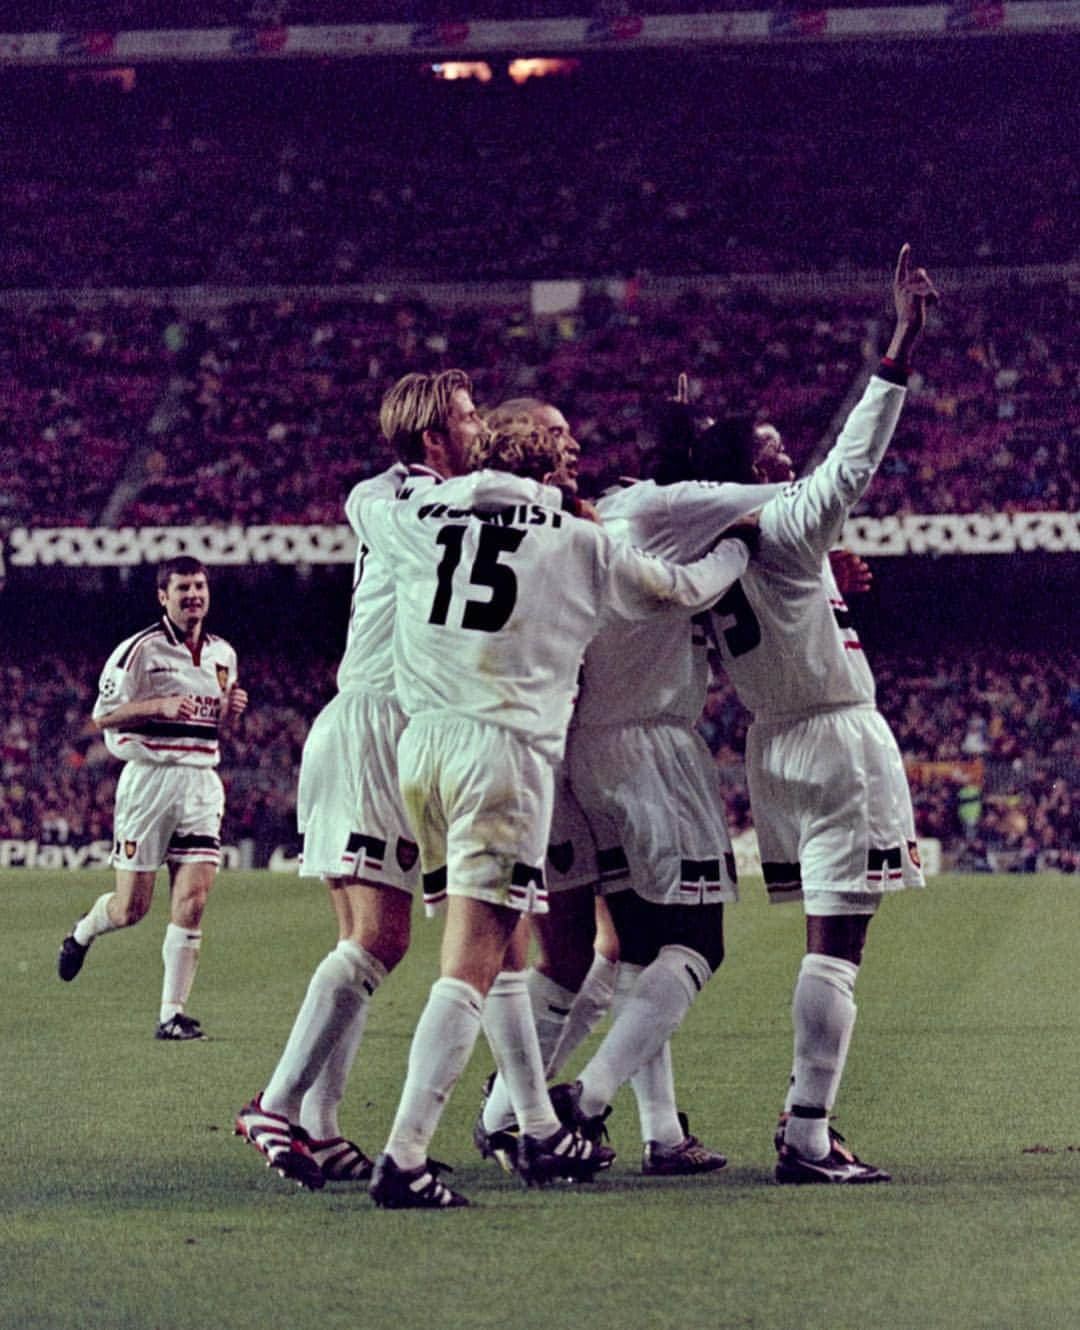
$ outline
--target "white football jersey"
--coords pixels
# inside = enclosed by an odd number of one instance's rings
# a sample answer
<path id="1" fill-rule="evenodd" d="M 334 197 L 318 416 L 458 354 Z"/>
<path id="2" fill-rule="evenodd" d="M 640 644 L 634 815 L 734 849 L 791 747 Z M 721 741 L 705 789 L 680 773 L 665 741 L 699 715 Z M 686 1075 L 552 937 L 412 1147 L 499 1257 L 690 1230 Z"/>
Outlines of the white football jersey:
<path id="1" fill-rule="evenodd" d="M 373 495 L 361 503 L 357 515 L 364 542 L 380 552 L 396 578 L 395 669 L 399 701 L 408 715 L 454 714 L 511 728 L 537 745 L 553 761 L 562 755 L 583 653 L 607 610 L 638 620 L 673 602 L 697 612 L 715 601 L 746 568 L 748 554 L 741 541 L 724 541 L 712 555 L 688 567 L 676 567 L 616 541 L 597 524 L 578 519 L 542 502 L 512 499 L 531 483 L 492 471 L 447 481 L 439 490 L 392 503 Z"/>
<path id="2" fill-rule="evenodd" d="M 123 641 L 110 655 L 100 676 L 93 716 L 98 721 L 127 702 L 177 695 L 194 697 L 196 714 L 185 720 L 138 719 L 123 728 L 107 728 L 102 733 L 109 752 L 117 758 L 159 764 L 217 766 L 219 761 L 218 728 L 223 698 L 237 679 L 237 658 L 233 647 L 222 638 L 205 632 L 197 652 L 193 653 L 167 615 L 156 623 Z"/>
<path id="3" fill-rule="evenodd" d="M 346 647 L 337 674 L 338 692 L 359 688 L 390 696 L 394 696 L 392 643 L 395 599 L 393 580 L 381 557 L 367 545 L 359 531 L 355 515 L 366 493 L 376 493 L 387 498 L 397 497 L 404 490 L 408 495 L 437 483 L 441 480 L 435 472 L 420 466 L 408 467 L 398 464 L 377 476 L 356 485 L 347 498 L 345 508 L 347 518 L 358 538 Z"/>
<path id="4" fill-rule="evenodd" d="M 892 437 L 905 395 L 905 389 L 874 375 L 823 463 L 810 475 L 786 487 L 764 507 L 760 520 L 760 547 L 743 576 L 715 606 L 709 617 L 726 672 L 744 705 L 759 719 L 787 718 L 844 706 L 874 703 L 874 681 L 828 562 L 827 553 L 839 538 L 848 513 L 868 487 Z"/>
<path id="5" fill-rule="evenodd" d="M 581 691 L 575 710 L 574 726 L 612 725 L 666 716 L 696 722 L 704 706 L 710 674 L 705 630 L 686 610 L 677 606 L 635 624 L 615 617 L 607 621 L 586 651 Z M 646 552 L 683 565 L 696 560 L 714 546 L 724 528 L 758 510 L 783 487 L 778 485 L 753 486 L 690 481 L 661 486 L 650 480 L 633 482 L 604 496 L 597 506 L 605 529 L 613 537 Z"/>

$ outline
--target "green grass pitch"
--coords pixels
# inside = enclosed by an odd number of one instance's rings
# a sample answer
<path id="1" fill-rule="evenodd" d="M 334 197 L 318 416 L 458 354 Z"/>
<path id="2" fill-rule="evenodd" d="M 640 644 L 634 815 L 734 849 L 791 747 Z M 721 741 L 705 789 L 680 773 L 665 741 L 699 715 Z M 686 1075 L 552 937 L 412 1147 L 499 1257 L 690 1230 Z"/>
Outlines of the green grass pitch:
<path id="1" fill-rule="evenodd" d="M 527 1191 L 475 1155 L 469 1134 L 489 1056 L 481 1045 L 446 1111 L 431 1153 L 450 1162 L 473 1208 L 446 1214 L 377 1212 L 361 1187 L 301 1193 L 272 1174 L 232 1133 L 233 1114 L 269 1077 L 311 973 L 335 935 L 323 889 L 288 876 L 224 874 L 211 899 L 192 1009 L 213 1037 L 201 1045 L 154 1042 L 166 890 L 137 929 L 98 941 L 73 985 L 55 977 L 58 941 L 109 880 L 101 874 L 0 873 L 0 1099 L 8 1122 L 0 1171 L 0 1330 L 328 1330 L 380 1326 L 417 1330 L 705 1330 L 1070 1330 L 1080 1324 L 1080 882 L 1063 878 L 937 878 L 926 892 L 889 900 L 872 929 L 857 993 L 860 1015 L 836 1121 L 862 1155 L 894 1172 L 892 1187 L 781 1189 L 772 1182 L 772 1130 L 789 1069 L 789 998 L 802 947 L 798 907 L 768 909 L 754 880 L 728 918 L 728 959 L 691 1013 L 673 1048 L 681 1100 L 696 1133 L 731 1156 L 724 1173 L 687 1181 L 642 1178 L 633 1096 L 620 1091 L 610 1125 L 619 1160 L 595 1186 Z M 378 993 L 342 1115 L 344 1128 L 373 1153 L 382 1145 L 396 1104 L 412 1029 L 435 971 L 439 926 L 416 918 L 414 951 Z"/>

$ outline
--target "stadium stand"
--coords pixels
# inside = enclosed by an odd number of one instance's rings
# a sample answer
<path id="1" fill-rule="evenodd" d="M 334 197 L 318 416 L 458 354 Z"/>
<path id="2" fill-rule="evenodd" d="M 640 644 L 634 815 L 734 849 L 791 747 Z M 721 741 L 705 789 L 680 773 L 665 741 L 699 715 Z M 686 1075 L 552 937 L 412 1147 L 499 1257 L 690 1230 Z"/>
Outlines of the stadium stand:
<path id="1" fill-rule="evenodd" d="M 811 455 L 873 348 L 879 303 L 837 296 L 797 297 L 747 290 L 718 297 L 692 295 L 658 306 L 595 294 L 577 311 L 535 321 L 522 306 L 437 309 L 417 300 L 399 304 L 311 300 L 241 303 L 195 317 L 139 304 L 89 309 L 0 310 L 0 359 L 12 408 L 0 431 L 0 531 L 21 525 L 92 525 L 108 513 L 111 524 L 336 523 L 347 488 L 386 460 L 371 429 L 380 395 L 400 373 L 454 364 L 474 366 L 479 400 L 490 404 L 521 391 L 541 392 L 566 405 L 585 448 L 584 472 L 593 491 L 637 463 L 642 405 L 668 395 L 681 369 L 690 372 L 695 394 L 715 412 L 754 411 L 779 423 L 798 463 Z M 934 320 L 897 440 L 861 511 L 869 514 L 1076 510 L 1080 484 L 1080 421 L 1069 356 L 1069 331 L 1078 322 L 1077 298 L 1065 279 L 1020 290 L 956 291 Z"/>
<path id="2" fill-rule="evenodd" d="M 1077 324 L 1078 103 L 1044 94 L 1064 85 L 1076 43 L 1064 40 L 838 48 L 589 57 L 582 76 L 525 85 L 449 85 L 420 77 L 414 62 L 214 69 L 140 68 L 130 90 L 59 70 L 13 70 L 0 89 L 0 157 L 5 179 L 5 263 L 0 273 L 0 543 L 18 526 L 338 524 L 347 487 L 385 462 L 372 430 L 378 398 L 401 372 L 460 364 L 473 369 L 481 402 L 534 391 L 563 405 L 585 447 L 584 482 L 593 492 L 638 461 L 642 405 L 667 394 L 685 369 L 697 398 L 717 411 L 753 411 L 779 423 L 798 463 L 813 456 L 880 341 L 883 246 L 908 237 L 941 277 L 947 298 L 932 317 L 897 439 L 860 512 L 869 516 L 1077 511 L 1080 485 L 1078 378 L 1071 333 Z M 1054 564 L 974 559 L 954 638 L 943 644 L 900 596 L 903 626 L 872 652 L 881 702 L 910 764 L 920 829 L 962 866 L 1077 870 L 1078 643 L 1070 620 L 1043 639 L 1004 616 L 974 626 L 978 605 L 1018 600 L 1025 578 L 1075 586 L 1075 553 Z M 85 725 L 106 648 L 131 628 L 131 589 L 121 574 L 9 566 L 0 632 L 0 841 L 77 844 L 108 840 L 116 769 Z M 216 618 L 237 644 L 253 704 L 227 751 L 228 839 L 257 845 L 256 861 L 294 840 L 295 773 L 307 725 L 332 688 L 347 591 L 343 569 L 313 587 L 307 570 L 214 572 Z M 701 722 L 726 787 L 733 828 L 749 825 L 740 763 L 746 716 L 720 683 Z M 260 9 L 260 21 L 361 21 L 387 6 L 314 1 Z M 924 559 L 904 574 L 945 614 L 956 561 Z M 0 3 L 0 32 L 31 19 L 66 30 L 72 7 Z M 97 10 L 102 23 L 157 25 L 173 7 L 120 0 Z M 253 7 L 211 1 L 185 8 L 186 22 L 248 22 Z M 287 671 L 259 624 L 277 625 L 282 603 L 292 616 Z M 902 74 L 910 118 L 897 136 L 894 101 L 879 91 Z M 539 314 L 540 282 L 567 282 L 563 307 Z M 506 18 L 538 7 L 491 0 L 472 9 Z M 413 7 L 416 22 L 450 15 L 439 3 Z M 1050 618 L 1053 594 L 1045 589 L 1035 612 Z"/>
<path id="3" fill-rule="evenodd" d="M 913 781 L 919 835 L 939 838 L 950 853 L 980 866 L 1080 868 L 1080 801 L 1075 797 L 1080 769 L 1080 654 L 1068 651 L 1053 659 L 1034 651 L 980 648 L 963 657 L 927 652 L 885 652 L 873 656 L 880 704 L 896 733 Z M 84 650 L 0 668 L 9 713 L 0 735 L 0 840 L 37 837 L 42 845 L 108 840 L 117 768 L 87 725 L 102 654 Z M 276 845 L 295 846 L 295 775 L 307 726 L 333 691 L 333 653 L 290 648 L 288 668 L 267 648 L 243 656 L 243 678 L 257 700 L 229 740 L 222 773 L 229 791 L 225 836 L 233 843 L 250 838 L 263 861 Z M 701 728 L 717 757 L 734 831 L 745 830 L 750 823 L 741 766 L 747 716 L 727 686 L 718 680 L 711 693 Z M 974 780 L 983 806 L 974 823 L 962 817 L 963 792 Z"/>

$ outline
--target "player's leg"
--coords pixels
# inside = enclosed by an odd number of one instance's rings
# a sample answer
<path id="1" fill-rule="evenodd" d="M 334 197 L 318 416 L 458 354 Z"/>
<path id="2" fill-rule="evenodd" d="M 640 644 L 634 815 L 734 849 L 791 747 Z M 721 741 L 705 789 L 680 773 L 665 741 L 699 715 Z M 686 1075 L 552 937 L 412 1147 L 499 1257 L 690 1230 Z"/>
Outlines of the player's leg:
<path id="1" fill-rule="evenodd" d="M 572 747 L 570 774 L 602 848 L 598 859 L 604 870 L 605 896 L 618 939 L 620 962 L 612 1028 L 581 1076 L 584 1107 L 590 1114 L 603 1112 L 618 1085 L 630 1079 L 638 1102 L 643 1138 L 657 1158 L 690 1140 L 676 1105 L 668 1037 L 678 1026 L 698 989 L 687 977 L 693 970 L 702 985 L 723 957 L 723 902 L 736 899 L 733 859 L 712 758 L 699 736 L 686 724 L 626 726 Z M 694 956 L 689 970 L 678 962 L 679 948 Z M 716 1168 L 724 1157 L 708 1151 Z M 650 1018 L 649 1002 L 660 1004 Z"/>
<path id="2" fill-rule="evenodd" d="M 607 896 L 622 948 L 622 966 L 641 967 L 639 976 L 626 995 L 607 1035 L 581 1074 L 578 1107 L 586 1119 L 604 1116 L 617 1089 L 660 1053 L 723 958 L 723 905 L 686 907 L 656 905 L 629 889 Z"/>
<path id="3" fill-rule="evenodd" d="M 174 801 L 168 816 L 174 820 L 166 854 L 170 875 L 170 921 L 162 944 L 163 981 L 157 1038 L 182 1041 L 205 1037 L 198 1023 L 185 1012 L 199 962 L 202 939 L 202 919 L 220 860 L 220 830 L 224 809 L 224 790 L 216 771 L 204 768 L 177 768 L 170 780 Z"/>
<path id="4" fill-rule="evenodd" d="M 856 1021 L 855 986 L 873 907 L 860 914 L 808 914 L 806 922 L 807 949 L 802 961 L 792 1000 L 794 1039 L 792 1074 L 778 1133 L 779 1156 L 776 1171 L 777 1181 L 788 1183 L 836 1182 L 847 1183 L 888 1182 L 889 1174 L 859 1160 L 830 1125 L 829 1118 L 839 1090 Z M 828 908 L 828 897 L 820 894 L 811 908 Z"/>
<path id="5" fill-rule="evenodd" d="M 62 980 L 71 981 L 80 972 L 91 944 L 96 937 L 134 925 L 144 917 L 150 906 L 157 870 L 165 861 L 165 851 L 174 822 L 166 817 L 170 798 L 168 769 L 130 762 L 123 767 L 117 786 L 114 820 L 114 842 L 110 862 L 115 870 L 114 889 L 99 896 L 62 942 L 58 959 L 58 971 Z"/>
<path id="6" fill-rule="evenodd" d="M 338 1109 L 363 1036 L 371 1003 L 380 984 L 406 953 L 410 937 L 411 895 L 399 889 L 348 882 L 330 894 L 339 918 L 339 942 L 315 970 L 283 1054 L 263 1095 L 263 1104 L 300 1125 L 311 1138 L 311 1151 L 331 1180 L 360 1180 L 370 1174 L 370 1162 L 360 1149 L 344 1137 L 338 1121 Z"/>
<path id="7" fill-rule="evenodd" d="M 485 997 L 498 975 L 509 940 L 518 919 L 518 912 L 460 895 L 449 896 L 439 978 L 434 983 L 413 1035 L 403 1090 L 387 1142 L 376 1163 L 370 1194 L 378 1205 L 390 1208 L 447 1208 L 468 1202 L 438 1180 L 437 1170 L 428 1159 L 428 1148 L 447 1100 L 470 1057 L 480 1030 Z"/>
<path id="8" fill-rule="evenodd" d="M 550 1080 L 611 1007 L 618 956 L 618 941 L 606 907 L 596 893 L 601 877 L 594 830 L 574 793 L 564 767 L 557 776 L 553 817 L 545 871 L 550 891 L 549 914 L 533 916 L 531 921 L 538 954 L 530 979 L 530 989 L 546 1072 Z"/>
<path id="9" fill-rule="evenodd" d="M 901 764 L 882 759 L 889 747 L 887 727 L 882 735 L 871 712 L 815 718 L 793 734 L 774 737 L 772 758 L 780 770 L 791 772 L 814 746 L 819 770 L 823 756 L 830 769 L 821 771 L 820 791 L 810 795 L 798 821 L 801 831 L 798 849 L 785 855 L 796 862 L 806 915 L 806 945 L 792 999 L 793 1045 L 792 1071 L 778 1143 L 777 1179 L 782 1182 L 888 1182 L 888 1174 L 858 1160 L 843 1144 L 828 1122 L 841 1082 L 856 1021 L 855 988 L 869 926 L 882 898 L 883 876 L 894 862 L 898 880 L 902 874 L 900 846 L 908 824 L 904 811 L 910 809 Z M 774 845 L 783 832 L 771 825 L 758 835 L 763 847 Z M 891 842 L 896 848 L 882 852 L 872 847 Z M 798 795 L 788 795 L 789 802 L 797 807 Z"/>
<path id="10" fill-rule="evenodd" d="M 609 1010 L 614 996 L 618 962 L 595 948 L 597 929 L 592 887 L 559 892 L 550 897 L 550 914 L 530 916 L 529 924 L 540 951 L 535 966 L 527 972 L 529 997 L 545 1078 L 551 1081 L 572 1054 Z M 505 1168 L 512 1167 L 519 1126 L 505 1079 L 498 1073 L 489 1080 L 474 1133 L 475 1143 L 485 1157 L 494 1155 Z M 604 945 L 611 953 L 613 930 L 606 929 Z"/>
<path id="11" fill-rule="evenodd" d="M 523 923 L 518 929 L 522 950 L 518 968 L 524 967 L 530 929 L 537 949 L 535 964 L 527 972 L 528 990 L 541 1057 L 549 1080 L 610 1006 L 615 965 L 594 951 L 596 932 L 594 890 L 597 874 L 595 843 L 591 831 L 562 771 L 554 781 L 554 810 L 545 867 L 549 898 L 548 914 L 530 914 L 528 930 Z M 485 1157 L 493 1155 L 506 1167 L 515 1141 L 502 1139 L 518 1129 L 505 1079 L 496 1074 L 486 1085 L 481 1114 L 474 1131 L 475 1143 Z"/>
<path id="12" fill-rule="evenodd" d="M 806 948 L 793 994 L 792 1007 L 794 1046 L 791 1082 L 785 1104 L 788 1119 L 784 1139 L 808 1158 L 822 1159 L 830 1152 L 828 1117 L 834 1105 L 856 1021 L 855 986 L 870 915 L 806 915 Z"/>
<path id="13" fill-rule="evenodd" d="M 166 928 L 162 946 L 163 978 L 157 1035 L 159 1039 L 182 1041 L 204 1037 L 199 1023 L 185 1013 L 199 962 L 202 939 L 202 920 L 208 896 L 216 877 L 217 859 L 176 862 L 170 860 L 170 921 Z"/>
<path id="14" fill-rule="evenodd" d="M 77 921 L 71 932 L 62 942 L 58 962 L 59 976 L 66 981 L 74 979 L 81 970 L 91 943 L 99 936 L 131 926 L 143 918 L 150 906 L 156 875 L 154 871 L 135 872 L 117 869 L 114 889 L 99 896 L 86 914 Z"/>

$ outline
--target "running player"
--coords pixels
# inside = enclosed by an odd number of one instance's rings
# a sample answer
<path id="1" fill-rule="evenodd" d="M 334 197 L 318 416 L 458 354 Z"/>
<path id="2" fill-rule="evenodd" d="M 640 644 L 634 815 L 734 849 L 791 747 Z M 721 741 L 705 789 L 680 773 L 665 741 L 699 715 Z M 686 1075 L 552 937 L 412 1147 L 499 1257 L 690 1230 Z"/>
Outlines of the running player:
<path id="1" fill-rule="evenodd" d="M 58 961 L 60 979 L 70 982 L 79 974 L 94 938 L 139 923 L 150 907 L 158 868 L 167 863 L 170 876 L 170 919 L 162 949 L 164 976 L 156 1038 L 172 1042 L 205 1038 L 200 1023 L 185 1012 L 199 958 L 202 916 L 220 859 L 220 832 L 225 793 L 216 771 L 219 761 L 219 731 L 245 710 L 249 697 L 238 684 L 236 651 L 224 639 L 204 631 L 211 598 L 206 568 L 192 557 L 179 556 L 162 563 L 157 572 L 157 595 L 164 614 L 155 624 L 122 642 L 111 654 L 101 674 L 93 718 L 111 754 L 125 763 L 117 786 L 111 861 L 116 870 L 114 890 L 99 897 L 61 944 Z"/>
<path id="2" fill-rule="evenodd" d="M 420 845 L 427 897 L 447 904 L 440 973 L 415 1032 L 404 1090 L 386 1148 L 376 1164 L 370 1193 L 379 1205 L 395 1208 L 459 1206 L 468 1202 L 441 1182 L 426 1152 L 442 1109 L 474 1046 L 485 1005 L 497 998 L 506 949 L 520 914 L 547 909 L 543 864 L 551 816 L 553 766 L 561 757 L 582 653 L 604 609 L 639 619 L 674 601 L 696 609 L 714 601 L 747 564 L 747 545 L 730 539 L 693 568 L 677 568 L 614 543 L 599 527 L 538 503 L 484 511 L 459 501 L 458 482 L 449 482 L 439 494 L 393 504 L 373 498 L 359 514 L 365 542 L 382 551 L 398 582 L 394 675 L 409 722 L 399 746 L 399 773 L 405 802 Z M 497 1015 L 485 1010 L 483 1022 L 523 1131 L 517 1166 L 528 1183 L 563 1177 L 586 1179 L 611 1162 L 612 1152 L 560 1124 L 547 1097 L 537 1041 L 505 1060 Z M 517 421 L 478 445 L 477 462 L 540 480 L 556 471 L 559 459 L 547 429 Z"/>
<path id="3" fill-rule="evenodd" d="M 897 322 L 887 353 L 825 460 L 810 476 L 797 482 L 777 431 L 759 431 L 751 457 L 730 456 L 717 473 L 791 483 L 761 511 L 761 547 L 745 573 L 711 612 L 715 637 L 729 679 L 754 718 L 748 734 L 746 760 L 751 805 L 769 897 L 774 902 L 802 899 L 806 918 L 806 947 L 793 997 L 794 1053 L 791 1081 L 777 1137 L 776 1179 L 784 1184 L 888 1182 L 889 1174 L 857 1159 L 829 1124 L 855 1022 L 854 990 L 869 924 L 886 892 L 923 885 L 909 791 L 896 741 L 875 705 L 874 681 L 826 556 L 849 512 L 868 487 L 889 444 L 904 400 L 910 354 L 937 293 L 925 270 L 911 267 L 910 246 L 902 246 L 892 283 Z"/>

